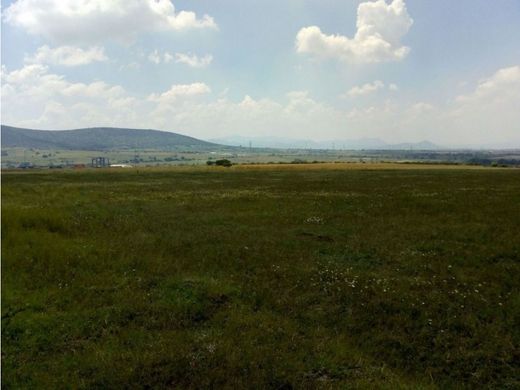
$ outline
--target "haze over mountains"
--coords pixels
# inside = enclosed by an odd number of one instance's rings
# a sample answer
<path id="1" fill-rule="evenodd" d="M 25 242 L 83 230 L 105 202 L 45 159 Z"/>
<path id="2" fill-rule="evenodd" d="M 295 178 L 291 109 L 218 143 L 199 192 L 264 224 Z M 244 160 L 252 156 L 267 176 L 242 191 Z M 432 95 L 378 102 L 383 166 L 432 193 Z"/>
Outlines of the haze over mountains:
<path id="1" fill-rule="evenodd" d="M 236 146 L 261 148 L 300 149 L 378 149 L 395 150 L 402 149 L 431 150 L 440 149 L 440 147 L 430 142 L 426 141 L 415 143 L 389 144 L 377 138 L 366 138 L 351 140 L 316 141 L 303 139 L 294 139 L 279 137 L 251 137 L 233 136 L 213 139 L 205 141 L 176 133 L 149 129 L 138 129 L 103 127 L 77 129 L 71 130 L 34 130 L 1 125 L 2 147 L 15 147 L 45 149 L 81 150 L 149 149 L 175 149 L 181 147 L 199 149 L 212 149 L 224 146 Z"/>
<path id="2" fill-rule="evenodd" d="M 186 149 L 203 150 L 221 149 L 227 147 L 240 147 L 291 149 L 325 149 L 348 150 L 414 150 L 421 151 L 451 149 L 515 149 L 514 145 L 503 144 L 475 146 L 462 145 L 449 147 L 437 145 L 429 141 L 390 144 L 378 138 L 340 139 L 318 141 L 307 139 L 298 139 L 282 137 L 247 137 L 238 135 L 202 140 L 192 137 L 172 132 L 159 130 L 106 127 L 98 127 L 69 130 L 35 130 L 2 125 L 1 130 L 2 147 L 14 147 L 44 149 L 81 150 L 118 150 L 133 149 L 170 150 L 182 148 Z"/>
<path id="3" fill-rule="evenodd" d="M 249 146 L 250 142 L 252 147 L 271 148 L 288 148 L 311 149 L 337 149 L 352 150 L 365 149 L 388 150 L 417 149 L 415 150 L 434 150 L 441 149 L 441 147 L 428 141 L 423 141 L 415 143 L 408 143 L 390 144 L 378 138 L 340 139 L 321 141 L 317 141 L 306 139 L 296 139 L 280 137 L 246 137 L 235 135 L 233 136 L 209 139 L 210 143 L 211 142 L 233 146 Z"/>

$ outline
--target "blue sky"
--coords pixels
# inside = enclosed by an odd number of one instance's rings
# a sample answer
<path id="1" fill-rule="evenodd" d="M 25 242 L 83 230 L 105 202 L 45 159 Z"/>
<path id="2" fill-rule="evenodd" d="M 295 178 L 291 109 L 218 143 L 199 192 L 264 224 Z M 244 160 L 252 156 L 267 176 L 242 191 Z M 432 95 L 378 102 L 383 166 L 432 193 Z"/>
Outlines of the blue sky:
<path id="1" fill-rule="evenodd" d="M 320 140 L 377 137 L 390 142 L 430 140 L 443 145 L 483 145 L 520 147 L 520 0 L 437 0 L 387 0 L 355 1 L 309 0 L 267 1 L 240 0 L 203 1 L 135 0 L 92 1 L 56 0 L 17 0 L 2 2 L 2 123 L 33 128 L 58 129 L 92 126 L 120 126 L 163 129 L 208 139 L 235 134 L 245 136 L 280 136 Z"/>

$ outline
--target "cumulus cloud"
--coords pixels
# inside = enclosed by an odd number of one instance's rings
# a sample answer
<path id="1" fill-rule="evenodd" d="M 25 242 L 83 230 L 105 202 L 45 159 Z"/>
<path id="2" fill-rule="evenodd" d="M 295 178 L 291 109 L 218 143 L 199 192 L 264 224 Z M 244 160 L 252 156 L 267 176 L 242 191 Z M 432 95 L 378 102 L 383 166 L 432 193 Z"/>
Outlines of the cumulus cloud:
<path id="1" fill-rule="evenodd" d="M 167 64 L 173 61 L 177 64 L 182 64 L 187 65 L 193 68 L 204 68 L 210 65 L 213 60 L 213 56 L 209 54 L 202 57 L 192 54 L 178 53 L 172 54 L 166 51 L 162 54 L 157 50 L 155 50 L 148 55 L 148 60 L 153 63 L 159 65 L 157 64 L 163 63 Z"/>
<path id="2" fill-rule="evenodd" d="M 105 61 L 109 58 L 105 57 L 104 48 L 96 46 L 85 49 L 71 46 L 62 46 L 54 48 L 45 45 L 38 48 L 33 56 L 25 57 L 25 63 L 34 63 L 66 66 L 70 67 L 89 64 L 93 62 L 101 61 Z"/>
<path id="3" fill-rule="evenodd" d="M 134 61 L 127 64 L 124 64 L 119 67 L 119 71 L 128 71 L 126 70 L 132 71 L 136 71 L 140 69 L 141 67 L 141 65 L 137 62 Z"/>
<path id="4" fill-rule="evenodd" d="M 289 92 L 284 101 L 280 102 L 265 98 L 256 99 L 248 95 L 237 101 L 233 101 L 221 94 L 212 97 L 211 88 L 203 82 L 173 85 L 165 91 L 142 96 L 135 96 L 120 86 L 108 84 L 100 81 L 89 83 L 76 83 L 69 81 L 63 76 L 50 72 L 48 67 L 38 64 L 32 64 L 10 72 L 4 68 L 2 72 L 2 114 L 4 123 L 23 127 L 46 128 L 68 128 L 105 125 L 116 126 L 154 128 L 184 132 L 195 136 L 209 138 L 226 135 L 233 131 L 239 131 L 245 134 L 277 133 L 282 130 L 288 135 L 298 136 L 305 132 L 317 131 L 317 123 L 324 129 L 338 129 L 342 127 L 342 112 L 312 99 L 306 91 Z"/>
<path id="5" fill-rule="evenodd" d="M 175 53 L 175 62 L 185 64 L 191 67 L 198 68 L 202 68 L 206 67 L 210 65 L 213 59 L 212 55 L 207 55 L 200 57 L 193 55 L 182 53 Z"/>
<path id="6" fill-rule="evenodd" d="M 161 63 L 161 56 L 158 51 L 159 50 L 155 50 L 148 55 L 148 59 L 149 61 L 154 63 L 157 64 Z"/>
<path id="7" fill-rule="evenodd" d="M 501 69 L 478 83 L 470 93 L 460 96 L 442 107 L 426 101 L 399 103 L 388 99 L 372 106 L 342 109 L 328 103 L 317 101 L 306 91 L 291 91 L 282 99 L 257 98 L 247 95 L 237 100 L 231 100 L 224 94 L 213 94 L 209 86 L 201 82 L 188 84 L 172 85 L 166 90 L 142 96 L 136 96 L 120 86 L 98 81 L 87 83 L 74 83 L 62 76 L 50 72 L 46 65 L 31 64 L 12 71 L 2 68 L 2 115 L 4 123 L 22 127 L 47 128 L 69 128 L 106 125 L 111 126 L 152 128 L 176 131 L 203 138 L 212 138 L 237 133 L 244 135 L 276 135 L 282 132 L 287 137 L 316 139 L 378 137 L 394 142 L 430 140 L 439 144 L 458 145 L 500 143 L 518 147 L 520 143 L 520 111 L 517 106 L 520 99 L 520 65 Z"/>
<path id="8" fill-rule="evenodd" d="M 450 113 L 449 119 L 456 126 L 463 130 L 466 137 L 485 140 L 489 142 L 502 138 L 514 140 L 520 144 L 520 112 L 519 108 L 520 96 L 520 65 L 500 69 L 491 76 L 480 81 L 471 93 L 459 96 L 455 99 L 454 106 Z"/>
<path id="9" fill-rule="evenodd" d="M 353 97 L 362 96 L 370 94 L 375 92 L 381 89 L 385 86 L 383 82 L 379 80 L 377 80 L 372 83 L 367 83 L 363 85 L 359 86 L 355 86 L 348 91 L 347 94 L 348 96 Z"/>
<path id="10" fill-rule="evenodd" d="M 187 65 L 194 68 L 204 68 L 210 65 L 213 59 L 213 56 L 208 54 L 202 57 L 200 57 L 194 54 L 178 53 L 173 53 L 165 52 L 162 54 L 157 50 L 155 50 L 149 54 L 148 59 L 152 62 L 156 64 L 165 63 L 169 63 L 173 62 Z"/>
<path id="11" fill-rule="evenodd" d="M 388 5 L 385 0 L 379 0 L 374 2 L 366 2 L 359 4 L 357 12 L 357 31 L 353 38 L 340 35 L 328 35 L 322 32 L 318 26 L 311 26 L 300 29 L 296 37 L 296 49 L 298 53 L 308 54 L 317 58 L 331 58 L 350 63 L 373 63 L 389 61 L 399 61 L 406 57 L 410 49 L 402 44 L 401 40 L 409 30 L 413 22 L 407 11 L 404 0 L 394 0 Z"/>
<path id="12" fill-rule="evenodd" d="M 514 66 L 500 69 L 490 77 L 480 81 L 472 94 L 458 96 L 455 101 L 462 106 L 465 106 L 477 103 L 482 103 L 494 105 L 500 105 L 512 101 L 520 102 L 520 66 Z"/>
<path id="13" fill-rule="evenodd" d="M 6 8 L 3 14 L 4 21 L 14 26 L 22 28 L 30 34 L 41 36 L 53 42 L 60 44 L 88 44 L 104 42 L 108 39 L 118 40 L 124 42 L 132 41 L 137 33 L 155 31 L 178 31 L 192 29 L 217 29 L 217 25 L 212 17 L 204 14 L 200 19 L 193 11 L 177 11 L 170 0 L 91 0 L 87 1 L 67 0 L 17 0 Z"/>
<path id="14" fill-rule="evenodd" d="M 174 85 L 167 91 L 163 93 L 159 94 L 152 94 L 148 96 L 148 100 L 164 104 L 165 103 L 174 103 L 180 98 L 192 97 L 197 96 L 208 94 L 212 91 L 206 84 L 198 82 L 200 83 L 185 84 L 181 85 Z"/>
<path id="15" fill-rule="evenodd" d="M 162 115 L 153 115 L 158 118 L 156 125 L 162 128 L 175 123 L 177 129 L 192 129 L 192 135 L 204 138 L 211 138 L 227 135 L 238 132 L 242 135 L 274 135 L 282 133 L 286 136 L 293 137 L 309 136 L 310 133 L 314 139 L 318 132 L 322 130 L 318 137 L 333 129 L 337 130 L 342 127 L 342 122 L 343 113 L 333 108 L 315 101 L 304 91 L 288 93 L 286 98 L 281 101 L 265 98 L 256 99 L 248 94 L 238 101 L 233 101 L 226 98 L 220 98 L 206 102 L 188 100 L 181 104 L 165 104 L 155 114 L 161 112 Z"/>
<path id="16" fill-rule="evenodd" d="M 352 87 L 347 93 L 339 96 L 343 98 L 352 97 L 350 98 L 360 97 L 372 94 L 378 91 L 382 90 L 386 88 L 390 91 L 397 91 L 398 89 L 397 84 L 390 84 L 386 87 L 385 83 L 379 80 L 375 80 L 374 82 Z"/>
<path id="17" fill-rule="evenodd" d="M 50 73 L 47 66 L 39 64 L 29 64 L 20 69 L 9 72 L 3 66 L 2 73 L 2 115 L 4 123 L 12 123 L 24 126 L 42 128 L 58 126 L 63 128 L 77 126 L 81 123 L 88 125 L 95 123 L 102 124 L 113 124 L 118 122 L 129 124 L 133 121 L 138 119 L 137 110 L 137 99 L 133 97 L 122 87 L 111 85 L 101 81 L 89 83 L 72 83 L 60 75 Z"/>

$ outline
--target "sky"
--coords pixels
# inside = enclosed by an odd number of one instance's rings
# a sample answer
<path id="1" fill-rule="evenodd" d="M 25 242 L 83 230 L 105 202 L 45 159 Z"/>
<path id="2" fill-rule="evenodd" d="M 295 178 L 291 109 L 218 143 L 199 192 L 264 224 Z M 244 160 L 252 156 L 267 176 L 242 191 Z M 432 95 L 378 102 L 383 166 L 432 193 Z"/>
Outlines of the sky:
<path id="1" fill-rule="evenodd" d="M 475 146 L 520 147 L 520 0 L 373 0 L 367 1 L 345 0 L 218 0 L 12 0 L 2 2 L 1 35 L 2 73 L 1 117 L 2 124 L 39 129 L 64 129 L 105 126 L 160 129 L 206 139 L 238 135 L 244 137 L 285 137 L 320 141 L 377 138 L 390 143 L 429 141 L 445 146 Z"/>

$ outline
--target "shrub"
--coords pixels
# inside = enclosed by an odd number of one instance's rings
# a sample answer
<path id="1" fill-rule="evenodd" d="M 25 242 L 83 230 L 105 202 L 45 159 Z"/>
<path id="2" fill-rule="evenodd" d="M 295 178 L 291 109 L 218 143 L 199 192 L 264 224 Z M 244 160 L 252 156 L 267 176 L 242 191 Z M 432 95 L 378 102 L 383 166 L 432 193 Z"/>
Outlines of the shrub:
<path id="1" fill-rule="evenodd" d="M 226 159 L 219 159 L 221 160 L 216 160 L 215 163 L 217 166 L 221 166 L 228 167 L 232 166 L 232 164 L 230 160 Z"/>

